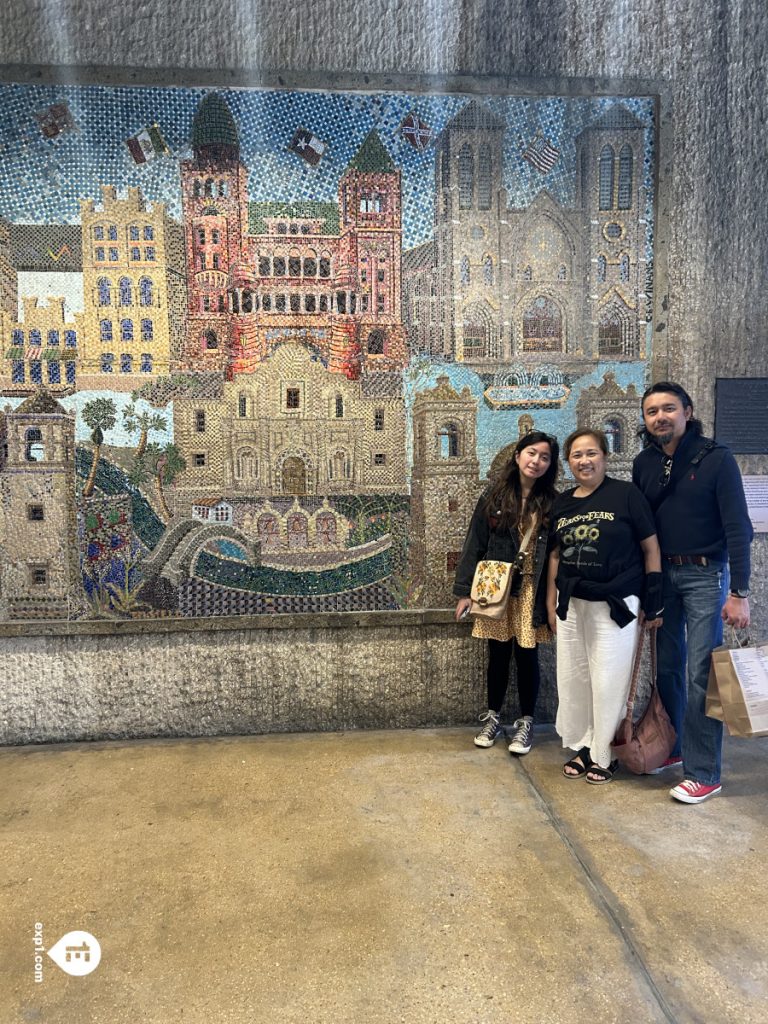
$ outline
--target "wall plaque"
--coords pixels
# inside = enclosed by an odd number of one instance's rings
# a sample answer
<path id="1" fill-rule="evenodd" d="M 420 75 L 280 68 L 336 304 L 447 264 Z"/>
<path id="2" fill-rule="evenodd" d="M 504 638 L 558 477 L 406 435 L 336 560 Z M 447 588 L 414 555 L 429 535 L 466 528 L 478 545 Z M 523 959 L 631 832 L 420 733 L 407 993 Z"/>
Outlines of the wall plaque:
<path id="1" fill-rule="evenodd" d="M 768 378 L 717 378 L 716 385 L 715 434 L 718 441 L 726 445 L 735 453 L 768 453 Z"/>

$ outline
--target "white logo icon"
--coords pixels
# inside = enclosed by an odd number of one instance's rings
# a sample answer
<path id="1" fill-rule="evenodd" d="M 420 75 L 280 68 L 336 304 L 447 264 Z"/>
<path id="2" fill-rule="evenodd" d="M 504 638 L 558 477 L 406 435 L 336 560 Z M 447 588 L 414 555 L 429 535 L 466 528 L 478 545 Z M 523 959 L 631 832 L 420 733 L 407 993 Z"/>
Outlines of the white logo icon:
<path id="1" fill-rule="evenodd" d="M 65 972 L 74 976 L 84 976 L 95 970 L 101 960 L 101 948 L 97 939 L 91 934 L 85 931 L 73 931 L 66 934 L 53 945 L 47 952 L 53 961 Z"/>

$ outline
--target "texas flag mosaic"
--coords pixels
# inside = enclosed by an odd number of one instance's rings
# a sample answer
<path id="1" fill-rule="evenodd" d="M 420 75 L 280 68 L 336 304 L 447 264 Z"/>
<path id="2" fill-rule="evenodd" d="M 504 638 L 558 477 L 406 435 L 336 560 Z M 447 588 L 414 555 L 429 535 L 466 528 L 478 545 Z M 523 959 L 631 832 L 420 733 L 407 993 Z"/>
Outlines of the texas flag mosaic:
<path id="1" fill-rule="evenodd" d="M 295 133 L 293 138 L 288 148 L 299 156 L 311 165 L 316 166 L 322 158 L 328 145 L 310 131 L 300 127 Z"/>

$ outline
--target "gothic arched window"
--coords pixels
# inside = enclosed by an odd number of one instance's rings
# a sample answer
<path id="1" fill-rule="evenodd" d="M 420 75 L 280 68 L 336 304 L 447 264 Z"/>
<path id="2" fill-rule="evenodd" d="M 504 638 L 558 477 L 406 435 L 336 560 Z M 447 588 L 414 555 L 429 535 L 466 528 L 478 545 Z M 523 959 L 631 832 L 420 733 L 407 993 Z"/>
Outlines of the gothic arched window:
<path id="1" fill-rule="evenodd" d="M 493 260 L 490 255 L 486 255 L 483 260 L 483 273 L 484 283 L 489 286 L 492 286 L 494 282 L 494 275 Z"/>
<path id="2" fill-rule="evenodd" d="M 563 333 L 562 314 L 555 302 L 544 296 L 539 296 L 534 301 L 525 311 L 523 315 L 523 351 L 562 351 L 563 343 Z"/>
<path id="3" fill-rule="evenodd" d="M 460 266 L 460 282 L 462 286 L 468 286 L 470 283 L 470 266 L 469 257 L 465 255 L 461 257 Z"/>
<path id="4" fill-rule="evenodd" d="M 623 440 L 621 423 L 617 419 L 611 418 L 604 422 L 602 428 L 608 444 L 609 454 L 620 454 L 623 449 Z"/>
<path id="5" fill-rule="evenodd" d="M 130 280 L 125 277 L 120 279 L 119 284 L 120 306 L 128 306 L 132 304 L 132 289 Z"/>
<path id="6" fill-rule="evenodd" d="M 474 158 L 471 146 L 465 143 L 459 152 L 458 163 L 459 191 L 459 209 L 471 209 L 474 196 Z"/>
<path id="7" fill-rule="evenodd" d="M 482 210 L 488 210 L 491 208 L 492 196 L 492 163 L 491 148 L 489 144 L 485 143 L 479 147 L 478 160 L 478 208 Z"/>
<path id="8" fill-rule="evenodd" d="M 111 282 L 106 278 L 100 278 L 98 281 L 98 302 L 100 306 L 106 306 L 111 304 Z"/>
<path id="9" fill-rule="evenodd" d="M 613 208 L 614 177 L 614 152 L 611 146 L 606 145 L 601 152 L 599 163 L 599 208 L 602 210 L 608 210 Z"/>
<path id="10" fill-rule="evenodd" d="M 447 188 L 450 186 L 450 159 L 447 139 L 441 152 L 441 188 Z"/>
<path id="11" fill-rule="evenodd" d="M 623 350 L 622 337 L 622 321 L 615 310 L 608 310 L 601 318 L 598 330 L 598 347 L 599 355 L 621 355 Z"/>
<path id="12" fill-rule="evenodd" d="M 618 205 L 619 209 L 630 209 L 632 205 L 633 179 L 633 152 L 630 144 L 625 144 L 620 151 L 619 161 Z"/>
<path id="13" fill-rule="evenodd" d="M 147 277 L 142 277 L 139 282 L 139 288 L 140 304 L 143 306 L 151 306 L 153 301 L 153 284 L 151 279 Z"/>

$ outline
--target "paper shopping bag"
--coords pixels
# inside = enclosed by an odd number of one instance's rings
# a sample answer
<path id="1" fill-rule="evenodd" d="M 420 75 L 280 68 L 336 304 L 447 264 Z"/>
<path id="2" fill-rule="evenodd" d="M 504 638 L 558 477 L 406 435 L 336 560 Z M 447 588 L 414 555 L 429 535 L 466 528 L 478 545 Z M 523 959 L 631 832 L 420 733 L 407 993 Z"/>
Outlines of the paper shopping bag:
<path id="1" fill-rule="evenodd" d="M 768 736 L 768 644 L 762 646 L 733 649 L 722 647 L 713 650 L 706 699 L 706 714 L 710 717 L 724 721 L 731 736 L 750 737 Z"/>

